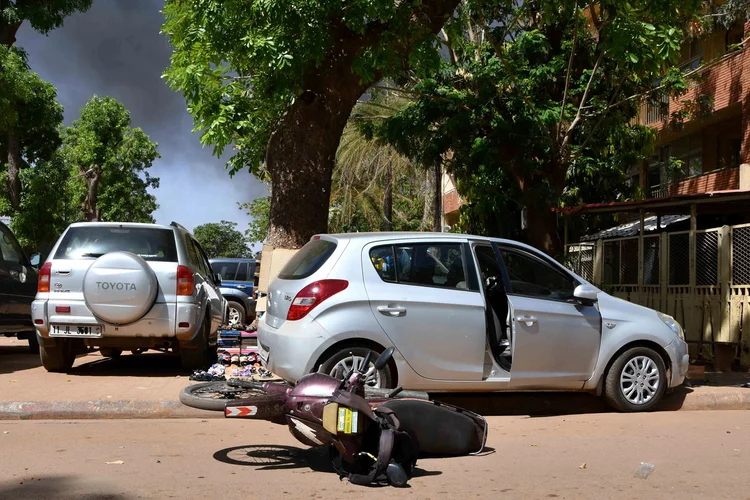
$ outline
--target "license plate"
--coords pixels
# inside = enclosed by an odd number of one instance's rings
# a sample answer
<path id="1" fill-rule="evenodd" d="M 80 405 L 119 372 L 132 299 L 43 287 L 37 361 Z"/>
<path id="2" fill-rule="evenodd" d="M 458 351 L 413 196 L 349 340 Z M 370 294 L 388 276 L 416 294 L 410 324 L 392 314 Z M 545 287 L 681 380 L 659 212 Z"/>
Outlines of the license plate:
<path id="1" fill-rule="evenodd" d="M 87 337 L 100 337 L 104 328 L 100 325 L 51 325 L 50 336 L 64 336 Z"/>

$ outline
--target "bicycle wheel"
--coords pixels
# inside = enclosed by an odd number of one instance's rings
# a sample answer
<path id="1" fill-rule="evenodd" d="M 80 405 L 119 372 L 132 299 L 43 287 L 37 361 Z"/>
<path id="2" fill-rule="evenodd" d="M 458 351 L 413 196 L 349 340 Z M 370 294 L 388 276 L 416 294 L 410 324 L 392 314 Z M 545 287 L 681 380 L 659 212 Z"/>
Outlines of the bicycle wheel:
<path id="1" fill-rule="evenodd" d="M 180 402 L 187 406 L 199 409 L 213 411 L 224 411 L 226 404 L 241 399 L 261 398 L 266 396 L 266 392 L 258 386 L 248 387 L 229 386 L 224 380 L 219 382 L 207 382 L 199 383 L 187 386 L 181 390 L 179 397 Z"/>

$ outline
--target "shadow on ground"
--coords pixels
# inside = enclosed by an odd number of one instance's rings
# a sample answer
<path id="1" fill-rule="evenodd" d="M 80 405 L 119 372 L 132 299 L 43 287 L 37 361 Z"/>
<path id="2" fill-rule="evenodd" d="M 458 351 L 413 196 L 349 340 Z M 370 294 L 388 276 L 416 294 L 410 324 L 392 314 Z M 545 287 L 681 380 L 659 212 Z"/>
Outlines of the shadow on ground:
<path id="1" fill-rule="evenodd" d="M 216 452 L 213 456 L 215 460 L 230 465 L 254 467 L 259 470 L 273 470 L 310 469 L 315 472 L 337 473 L 332 464 L 328 447 L 303 449 L 296 447 L 280 445 L 247 445 L 223 449 Z M 412 477 L 421 477 L 441 475 L 441 471 L 427 471 L 417 466 Z"/>
<path id="2" fill-rule="evenodd" d="M 612 408 L 608 406 L 604 399 L 587 393 L 568 393 L 539 392 L 535 393 L 435 393 L 430 395 L 432 399 L 467 409 L 484 416 L 526 416 L 539 417 L 614 412 Z M 684 403 L 685 399 L 692 389 L 685 387 L 679 387 L 671 394 L 666 395 L 664 401 L 657 407 L 656 411 L 675 411 L 680 409 Z"/>
<path id="3" fill-rule="evenodd" d="M 127 500 L 132 497 L 120 493 L 96 492 L 91 492 L 89 487 L 73 476 L 45 476 L 47 477 L 22 478 L 12 481 L 0 482 L 0 499 L 22 499 L 27 500 L 44 499 L 67 500 Z"/>
<path id="4" fill-rule="evenodd" d="M 27 341 L 18 340 L 12 345 L 0 345 L 0 374 L 11 373 L 35 368 L 41 366 L 40 355 L 30 352 Z"/>
<path id="5" fill-rule="evenodd" d="M 94 377 L 99 376 L 138 376 L 171 377 L 178 375 L 184 375 L 189 372 L 181 367 L 179 356 L 155 351 L 149 351 L 141 354 L 124 354 L 117 358 L 110 358 L 92 357 L 90 361 L 77 365 L 68 372 L 69 375 Z"/>

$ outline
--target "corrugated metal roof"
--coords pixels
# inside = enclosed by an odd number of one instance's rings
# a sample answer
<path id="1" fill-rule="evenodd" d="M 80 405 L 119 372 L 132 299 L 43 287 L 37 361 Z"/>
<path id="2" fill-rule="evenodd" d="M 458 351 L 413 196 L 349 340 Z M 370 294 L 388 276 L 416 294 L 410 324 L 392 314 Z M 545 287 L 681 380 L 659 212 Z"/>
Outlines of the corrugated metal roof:
<path id="1" fill-rule="evenodd" d="M 619 238 L 635 236 L 639 235 L 640 219 L 632 222 L 611 228 L 591 235 L 587 235 L 581 238 L 581 241 L 593 241 L 601 239 Z M 669 215 L 667 216 L 662 216 L 660 227 L 664 228 L 669 225 L 691 219 L 689 215 Z M 644 218 L 645 233 L 656 231 L 657 219 L 656 215 Z"/>

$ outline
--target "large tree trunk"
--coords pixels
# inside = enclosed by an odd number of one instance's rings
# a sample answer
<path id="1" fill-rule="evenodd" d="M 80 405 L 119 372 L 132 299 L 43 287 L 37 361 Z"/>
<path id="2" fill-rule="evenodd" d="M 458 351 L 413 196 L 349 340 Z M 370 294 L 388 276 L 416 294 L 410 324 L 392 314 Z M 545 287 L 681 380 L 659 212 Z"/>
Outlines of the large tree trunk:
<path id="1" fill-rule="evenodd" d="M 11 131 L 7 136 L 8 146 L 8 164 L 7 173 L 8 191 L 10 203 L 13 210 L 18 210 L 20 205 L 21 189 L 20 173 L 22 166 L 21 148 L 18 136 Z"/>
<path id="2" fill-rule="evenodd" d="M 383 231 L 392 231 L 393 211 L 393 191 L 392 170 L 392 166 L 389 161 L 386 167 L 384 184 L 383 213 L 384 218 L 383 227 Z"/>
<path id="3" fill-rule="evenodd" d="M 420 227 L 421 231 L 428 231 L 432 230 L 434 222 L 435 204 L 435 185 L 434 172 L 432 168 L 425 171 L 425 181 L 424 204 L 422 220 Z"/>
<path id="4" fill-rule="evenodd" d="M 85 176 L 87 187 L 87 192 L 82 209 L 86 221 L 91 222 L 99 221 L 99 211 L 97 206 L 98 188 L 100 183 L 101 173 L 98 168 L 92 168 L 86 172 L 82 172 Z"/>
<path id="5" fill-rule="evenodd" d="M 0 44 L 10 47 L 15 43 L 16 39 L 15 35 L 20 27 L 21 23 L 7 24 L 1 21 L 0 22 Z"/>
<path id="6" fill-rule="evenodd" d="M 271 177 L 272 187 L 268 242 L 271 246 L 290 249 L 302 247 L 314 234 L 327 232 L 331 180 L 335 156 L 344 127 L 356 102 L 369 86 L 351 68 L 362 49 L 383 43 L 381 37 L 388 24 L 376 23 L 362 35 L 356 34 L 340 23 L 333 27 L 332 38 L 337 41 L 321 64 L 310 69 L 303 77 L 304 90 L 286 112 L 269 141 L 266 156 L 266 165 Z M 412 20 L 416 25 L 413 29 L 425 28 L 436 34 L 458 4 L 460 0 L 434 0 L 426 3 L 415 2 L 416 7 Z M 401 50 L 403 57 L 408 57 L 409 48 L 407 43 Z M 372 80 L 378 81 L 381 76 L 376 70 Z"/>

